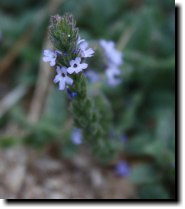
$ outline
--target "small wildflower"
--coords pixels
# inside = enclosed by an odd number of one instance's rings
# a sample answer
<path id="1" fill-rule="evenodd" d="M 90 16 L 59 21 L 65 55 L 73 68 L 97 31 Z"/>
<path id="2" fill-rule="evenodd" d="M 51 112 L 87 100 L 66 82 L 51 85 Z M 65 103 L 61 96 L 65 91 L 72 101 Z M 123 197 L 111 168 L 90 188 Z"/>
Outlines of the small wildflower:
<path id="1" fill-rule="evenodd" d="M 57 54 L 55 50 L 55 52 L 51 50 L 44 50 L 43 57 L 43 61 L 46 62 L 50 62 L 50 66 L 52 67 L 55 66 L 56 62 Z"/>
<path id="2" fill-rule="evenodd" d="M 65 67 L 59 67 L 58 65 L 56 69 L 57 73 L 57 74 L 54 79 L 54 83 L 59 83 L 59 90 L 64 90 L 66 85 L 71 85 L 73 84 L 73 80 L 69 77 L 67 75 L 67 68 Z"/>
<path id="3" fill-rule="evenodd" d="M 87 42 L 82 42 L 84 43 L 81 43 L 79 47 L 80 47 L 81 56 L 85 58 L 88 57 L 92 57 L 94 53 L 94 50 L 92 48 L 88 48 L 87 50 L 88 44 Z"/>
<path id="4" fill-rule="evenodd" d="M 130 169 L 127 162 L 123 161 L 120 161 L 120 163 L 119 161 L 115 167 L 116 174 L 119 176 L 125 177 L 129 176 L 130 172 Z"/>
<path id="5" fill-rule="evenodd" d="M 118 77 L 121 73 L 119 67 L 122 63 L 122 53 L 115 48 L 115 43 L 113 41 L 109 41 L 101 40 L 100 43 L 101 47 L 104 49 L 107 60 L 107 66 L 108 66 L 106 70 L 106 75 L 108 80 L 108 84 L 112 86 L 115 86 L 121 83 L 121 79 Z"/>
<path id="6" fill-rule="evenodd" d="M 105 53 L 107 57 L 111 63 L 116 65 L 117 66 L 121 65 L 122 63 L 122 53 L 115 48 L 115 43 L 113 41 L 109 41 L 101 40 L 100 43 L 101 47 L 105 50 Z"/>
<path id="7" fill-rule="evenodd" d="M 108 80 L 108 84 L 112 86 L 115 86 L 121 83 L 121 79 L 118 77 L 121 73 L 119 69 L 117 67 L 113 66 L 109 66 L 106 70 L 106 75 Z"/>
<path id="8" fill-rule="evenodd" d="M 79 45 L 83 42 L 85 42 L 85 39 L 81 39 L 79 35 L 77 42 L 77 45 Z"/>
<path id="9" fill-rule="evenodd" d="M 74 99 L 78 94 L 77 92 L 71 92 L 69 88 L 67 88 L 67 92 L 70 98 L 70 99 Z"/>
<path id="10" fill-rule="evenodd" d="M 82 71 L 82 70 L 87 68 L 88 66 L 88 64 L 84 63 L 79 63 L 81 62 L 81 58 L 80 57 L 76 57 L 78 58 L 75 58 L 75 60 L 71 60 L 70 62 L 70 66 L 71 67 L 67 68 L 67 72 L 70 74 L 74 73 L 75 71 L 76 74 Z"/>
<path id="11" fill-rule="evenodd" d="M 78 145 L 82 143 L 83 137 L 81 129 L 75 128 L 72 132 L 71 139 L 74 144 Z"/>
<path id="12" fill-rule="evenodd" d="M 85 75 L 87 78 L 91 83 L 95 83 L 99 81 L 100 79 L 100 75 L 94 71 L 92 70 L 88 70 L 85 74 Z"/>

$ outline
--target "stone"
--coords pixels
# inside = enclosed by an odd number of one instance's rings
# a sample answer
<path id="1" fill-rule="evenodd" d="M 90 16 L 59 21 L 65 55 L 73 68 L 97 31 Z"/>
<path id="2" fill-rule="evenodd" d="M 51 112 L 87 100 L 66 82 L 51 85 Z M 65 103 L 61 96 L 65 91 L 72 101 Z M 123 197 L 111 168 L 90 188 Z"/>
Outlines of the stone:
<path id="1" fill-rule="evenodd" d="M 17 193 L 20 189 L 24 179 L 25 173 L 26 169 L 25 171 L 25 166 L 23 165 L 15 165 L 14 167 L 10 169 L 10 171 L 6 174 L 5 179 L 5 185 L 9 191 L 14 192 L 12 193 Z"/>

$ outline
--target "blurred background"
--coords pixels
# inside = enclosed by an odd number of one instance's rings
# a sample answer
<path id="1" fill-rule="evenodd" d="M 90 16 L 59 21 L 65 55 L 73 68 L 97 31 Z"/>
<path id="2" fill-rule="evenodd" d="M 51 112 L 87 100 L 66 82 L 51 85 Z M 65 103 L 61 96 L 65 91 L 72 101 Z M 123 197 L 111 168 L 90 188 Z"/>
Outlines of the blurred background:
<path id="1" fill-rule="evenodd" d="M 175 5 L 173 0 L 85 0 L 46 0 L 0 0 L 0 7 L 0 198 L 14 198 L 18 199 L 31 198 L 52 199 L 79 198 L 83 199 L 92 198 L 109 199 L 113 198 L 130 199 L 175 199 L 175 193 Z M 57 14 L 62 15 L 67 12 L 72 13 L 76 18 L 81 37 L 92 41 L 102 39 L 113 40 L 124 55 L 124 63 L 122 67 L 123 76 L 123 82 L 113 89 L 106 85 L 101 85 L 102 90 L 110 100 L 114 114 L 114 124 L 118 132 L 122 134 L 122 151 L 118 159 L 107 165 L 102 165 L 94 159 L 84 146 L 75 144 L 71 139 L 72 129 L 72 120 L 67 107 L 69 102 L 66 95 L 58 90 L 52 81 L 54 73 L 49 66 L 41 61 L 43 49 L 51 48 L 47 33 L 48 22 L 50 15 Z M 98 86 L 91 84 L 92 89 Z"/>

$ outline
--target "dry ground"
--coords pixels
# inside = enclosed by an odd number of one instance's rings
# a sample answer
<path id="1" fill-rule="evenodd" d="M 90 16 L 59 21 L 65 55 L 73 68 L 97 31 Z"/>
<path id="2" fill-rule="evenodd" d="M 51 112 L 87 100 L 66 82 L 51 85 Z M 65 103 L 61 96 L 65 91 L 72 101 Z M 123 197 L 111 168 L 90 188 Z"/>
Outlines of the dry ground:
<path id="1" fill-rule="evenodd" d="M 15 147 L 5 150 L 0 150 L 0 198 L 3 199 L 74 199 L 111 199 L 117 198 L 126 199 L 135 197 L 135 193 L 133 185 L 125 178 L 121 178 L 116 176 L 113 169 L 98 166 L 91 160 L 87 154 L 81 154 L 70 160 L 64 160 L 55 158 L 50 156 L 44 151 L 37 151 L 23 147 Z"/>

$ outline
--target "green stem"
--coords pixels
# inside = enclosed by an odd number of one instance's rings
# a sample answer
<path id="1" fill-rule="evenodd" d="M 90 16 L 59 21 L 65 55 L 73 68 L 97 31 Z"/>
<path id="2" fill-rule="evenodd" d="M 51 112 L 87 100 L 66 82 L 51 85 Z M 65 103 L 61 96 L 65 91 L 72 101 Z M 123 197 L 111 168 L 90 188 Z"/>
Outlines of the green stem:
<path id="1" fill-rule="evenodd" d="M 84 139 L 87 144 L 91 146 L 93 153 L 101 159 L 101 161 L 106 162 L 115 157 L 115 155 L 119 150 L 119 146 L 116 139 L 110 139 L 109 134 L 112 121 L 112 113 L 110 104 L 107 100 L 104 95 L 97 94 L 96 96 L 89 98 L 87 94 L 86 82 L 84 77 L 82 73 L 73 76 L 74 82 L 74 86 L 69 90 L 78 92 L 77 96 L 72 102 L 70 107 L 74 118 L 75 126 L 83 130 Z"/>

